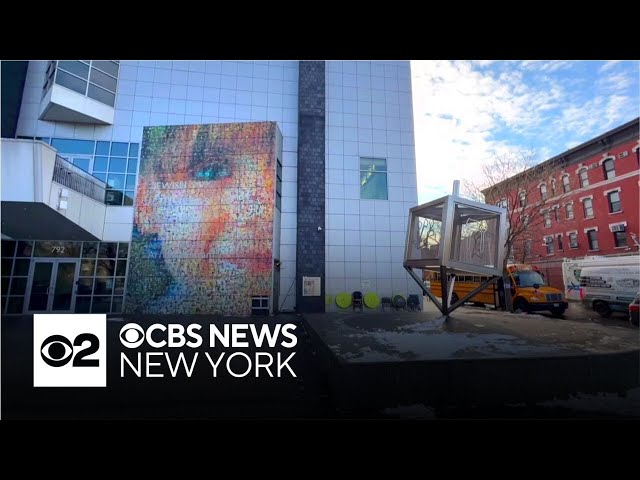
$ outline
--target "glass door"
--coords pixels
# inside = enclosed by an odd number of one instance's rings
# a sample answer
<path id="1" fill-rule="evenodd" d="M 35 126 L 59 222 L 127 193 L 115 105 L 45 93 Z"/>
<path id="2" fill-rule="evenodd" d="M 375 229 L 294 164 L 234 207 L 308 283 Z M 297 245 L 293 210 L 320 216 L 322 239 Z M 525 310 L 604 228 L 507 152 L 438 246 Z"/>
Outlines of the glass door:
<path id="1" fill-rule="evenodd" d="M 29 289 L 28 312 L 72 312 L 76 291 L 76 283 L 79 272 L 79 260 L 71 259 L 50 259 L 45 260 L 35 260 L 33 264 Z"/>
<path id="2" fill-rule="evenodd" d="M 49 300 L 49 296 L 52 284 L 52 275 L 55 263 L 55 260 L 51 261 L 34 261 L 32 269 L 30 286 L 28 290 L 29 294 L 28 308 L 28 312 L 42 312 L 48 310 Z"/>

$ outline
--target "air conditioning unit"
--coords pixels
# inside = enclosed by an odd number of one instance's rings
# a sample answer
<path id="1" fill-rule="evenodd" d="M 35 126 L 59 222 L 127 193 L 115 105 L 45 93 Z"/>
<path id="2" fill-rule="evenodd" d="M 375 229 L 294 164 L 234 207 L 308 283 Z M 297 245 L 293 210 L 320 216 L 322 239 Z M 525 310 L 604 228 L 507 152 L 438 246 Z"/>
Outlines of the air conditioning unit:
<path id="1" fill-rule="evenodd" d="M 618 158 L 624 158 L 628 156 L 628 151 L 624 151 L 618 154 Z"/>
<path id="2" fill-rule="evenodd" d="M 610 226 L 610 231 L 613 232 L 623 232 L 626 230 L 626 226 L 623 224 L 617 224 L 619 225 L 614 225 Z"/>

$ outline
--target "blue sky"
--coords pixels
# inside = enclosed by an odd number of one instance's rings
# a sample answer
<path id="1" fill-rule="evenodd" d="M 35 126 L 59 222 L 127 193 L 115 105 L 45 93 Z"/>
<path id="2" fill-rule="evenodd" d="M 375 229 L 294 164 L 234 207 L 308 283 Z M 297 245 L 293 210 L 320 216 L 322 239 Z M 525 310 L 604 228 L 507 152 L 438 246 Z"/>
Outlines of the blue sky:
<path id="1" fill-rule="evenodd" d="M 534 150 L 538 161 L 545 160 L 639 116 L 640 104 L 639 95 L 640 61 L 522 61 L 411 61 L 418 190 L 419 204 L 451 193 L 453 180 L 479 179 L 481 163 L 490 161 L 493 156 L 514 149 Z"/>

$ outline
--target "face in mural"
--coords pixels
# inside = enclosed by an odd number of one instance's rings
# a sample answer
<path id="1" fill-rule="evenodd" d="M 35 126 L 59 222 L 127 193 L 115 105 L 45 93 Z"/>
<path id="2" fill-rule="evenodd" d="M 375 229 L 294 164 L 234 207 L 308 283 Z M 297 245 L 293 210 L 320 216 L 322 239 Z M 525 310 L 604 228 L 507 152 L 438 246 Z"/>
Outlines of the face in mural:
<path id="1" fill-rule="evenodd" d="M 271 294 L 274 193 L 275 123 L 264 123 L 201 125 L 145 128 L 140 176 L 136 198 L 129 285 L 128 289 L 127 310 L 152 313 L 250 313 L 251 296 Z"/>

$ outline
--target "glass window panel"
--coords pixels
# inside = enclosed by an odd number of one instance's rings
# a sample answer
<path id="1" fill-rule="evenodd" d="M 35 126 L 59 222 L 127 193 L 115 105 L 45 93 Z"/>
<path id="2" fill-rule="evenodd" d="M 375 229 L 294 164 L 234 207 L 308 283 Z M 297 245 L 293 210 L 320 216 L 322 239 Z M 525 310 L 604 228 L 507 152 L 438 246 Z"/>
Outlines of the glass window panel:
<path id="1" fill-rule="evenodd" d="M 137 143 L 131 143 L 129 149 L 129 156 L 132 157 L 137 157 L 139 153 L 139 144 Z"/>
<path id="2" fill-rule="evenodd" d="M 112 313 L 121 313 L 122 311 L 123 301 L 123 297 L 119 296 L 115 297 L 113 297 L 112 306 Z"/>
<path id="3" fill-rule="evenodd" d="M 2 240 L 1 245 L 1 253 L 2 257 L 13 257 L 15 253 L 15 250 L 17 242 L 12 240 Z"/>
<path id="4" fill-rule="evenodd" d="M 100 102 L 113 107 L 115 103 L 115 95 L 112 93 L 104 89 L 94 85 L 90 84 L 87 92 L 87 96 L 96 100 Z"/>
<path id="5" fill-rule="evenodd" d="M 94 296 L 93 298 L 92 313 L 109 313 L 111 301 L 111 296 L 97 296 L 99 297 Z"/>
<path id="6" fill-rule="evenodd" d="M 37 241 L 35 245 L 34 257 L 55 257 L 76 258 L 80 258 L 81 248 L 81 242 L 61 241 Z"/>
<path id="7" fill-rule="evenodd" d="M 33 242 L 31 241 L 19 241 L 17 245 L 16 257 L 31 257 L 32 252 L 33 248 Z"/>
<path id="8" fill-rule="evenodd" d="M 108 157 L 100 156 L 96 156 L 94 160 L 94 165 L 93 169 L 95 173 L 97 171 L 100 172 L 107 172 L 108 168 Z"/>
<path id="9" fill-rule="evenodd" d="M 367 171 L 386 171 L 386 159 L 366 158 L 360 158 L 360 169 Z"/>
<path id="10" fill-rule="evenodd" d="M 13 265 L 13 259 L 11 258 L 3 258 L 1 264 L 1 272 L 2 276 L 11 276 L 12 269 Z M 26 261 L 29 262 L 29 260 Z"/>
<path id="11" fill-rule="evenodd" d="M 93 176 L 102 181 L 106 183 L 106 173 L 95 173 L 94 171 Z"/>
<path id="12" fill-rule="evenodd" d="M 109 164 L 109 173 L 123 173 L 126 171 L 127 159 L 118 157 L 111 157 Z"/>
<path id="13" fill-rule="evenodd" d="M 94 275 L 95 267 L 95 260 L 82 260 L 81 263 L 79 276 L 92 276 Z"/>
<path id="14" fill-rule="evenodd" d="M 116 79 L 98 70 L 92 68 L 90 75 L 90 82 L 95 84 L 103 88 L 115 93 L 116 89 Z"/>
<path id="15" fill-rule="evenodd" d="M 54 148 L 61 154 L 78 154 L 93 155 L 95 142 L 86 140 L 63 139 L 53 138 L 51 146 Z"/>
<path id="16" fill-rule="evenodd" d="M 99 250 L 99 258 L 110 258 L 108 259 L 116 258 L 117 246 L 118 244 L 114 242 L 101 242 Z"/>
<path id="17" fill-rule="evenodd" d="M 128 148 L 129 147 L 127 143 L 119 142 L 113 142 L 111 146 L 111 155 L 114 156 L 118 156 L 125 157 L 127 156 Z"/>
<path id="18" fill-rule="evenodd" d="M 127 258 L 128 256 L 129 243 L 119 243 L 118 256 L 118 258 Z"/>
<path id="19" fill-rule="evenodd" d="M 98 242 L 85 242 L 83 243 L 82 252 L 82 257 L 85 258 L 96 258 L 97 253 L 98 249 Z"/>
<path id="20" fill-rule="evenodd" d="M 126 260 L 118 260 L 116 266 L 116 276 L 125 276 L 126 274 Z"/>
<path id="21" fill-rule="evenodd" d="M 74 158 L 73 160 L 73 164 L 77 166 L 83 170 L 89 173 L 90 169 L 90 159 L 84 158 Z"/>
<path id="22" fill-rule="evenodd" d="M 82 296 L 81 296 L 76 297 L 75 313 L 90 313 L 91 297 L 84 296 Z"/>
<path id="23" fill-rule="evenodd" d="M 119 174 L 109 174 L 107 178 L 107 183 L 109 187 L 116 189 L 124 189 L 125 175 Z"/>
<path id="24" fill-rule="evenodd" d="M 114 294 L 119 295 L 120 295 L 124 294 L 124 290 L 125 280 L 124 278 L 116 278 L 114 284 Z"/>
<path id="25" fill-rule="evenodd" d="M 112 76 L 117 77 L 119 68 L 118 64 L 111 61 L 102 61 L 94 60 L 91 67 L 96 67 Z"/>
<path id="26" fill-rule="evenodd" d="M 17 259 L 15 261 L 13 273 L 14 276 L 28 276 L 31 259 Z"/>
<path id="27" fill-rule="evenodd" d="M 92 278 L 80 278 L 78 281 L 78 292 L 77 290 L 78 295 L 90 295 L 92 292 L 94 279 Z"/>
<path id="28" fill-rule="evenodd" d="M 115 260 L 98 260 L 96 267 L 96 274 L 95 272 L 96 277 L 112 277 L 115 272 Z"/>
<path id="29" fill-rule="evenodd" d="M 124 205 L 127 206 L 131 206 L 133 205 L 134 193 L 133 191 L 127 191 L 126 193 L 125 191 L 124 201 Z"/>
<path id="30" fill-rule="evenodd" d="M 109 155 L 110 151 L 110 142 L 102 141 L 98 141 L 96 147 L 96 155 Z"/>
<path id="31" fill-rule="evenodd" d="M 10 279 L 9 277 L 2 277 L 1 280 L 1 294 L 4 295 L 8 294 Z"/>
<path id="32" fill-rule="evenodd" d="M 58 61 L 58 68 L 65 70 L 78 76 L 86 80 L 89 70 L 89 66 L 79 61 Z"/>
<path id="33" fill-rule="evenodd" d="M 126 181 L 125 188 L 128 190 L 133 190 L 135 189 L 136 181 L 136 175 L 127 175 L 126 177 Z"/>
<path id="34" fill-rule="evenodd" d="M 94 290 L 94 294 L 99 295 L 111 295 L 113 291 L 114 282 L 114 278 L 95 278 Z"/>
<path id="35" fill-rule="evenodd" d="M 68 88 L 81 94 L 85 95 L 86 90 L 87 86 L 87 82 L 74 76 L 67 73 L 59 70 L 56 75 L 56 83 L 64 87 Z"/>
<path id="36" fill-rule="evenodd" d="M 23 309 L 24 297 L 20 296 L 21 297 L 9 297 L 7 303 L 7 307 L 6 314 L 17 314 L 22 313 Z"/>
<path id="37" fill-rule="evenodd" d="M 374 199 L 387 200 L 387 177 L 386 172 L 379 173 L 365 172 L 361 172 L 361 199 Z"/>
<path id="38" fill-rule="evenodd" d="M 19 277 L 14 277 L 11 282 L 10 295 L 24 295 L 26 288 L 27 282 L 27 278 Z"/>
<path id="39" fill-rule="evenodd" d="M 122 205 L 123 197 L 123 193 L 122 191 L 112 190 L 107 190 L 106 192 L 105 199 L 105 203 L 108 205 Z"/>
<path id="40" fill-rule="evenodd" d="M 130 173 L 137 173 L 137 164 L 138 162 L 136 158 L 129 158 L 128 163 L 127 172 Z"/>

